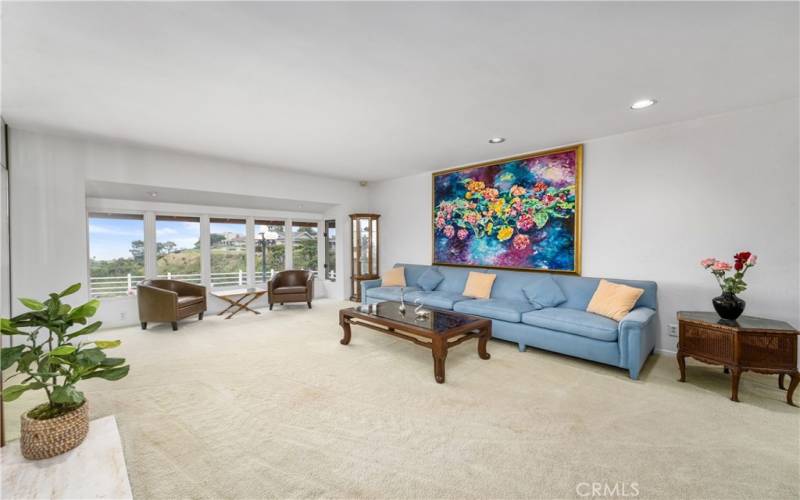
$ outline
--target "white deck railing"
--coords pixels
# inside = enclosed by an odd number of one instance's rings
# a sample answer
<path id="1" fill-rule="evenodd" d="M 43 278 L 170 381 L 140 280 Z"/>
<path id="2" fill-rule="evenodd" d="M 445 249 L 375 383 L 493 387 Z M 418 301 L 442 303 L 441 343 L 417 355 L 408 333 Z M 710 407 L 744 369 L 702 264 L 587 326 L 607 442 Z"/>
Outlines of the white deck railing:
<path id="1" fill-rule="evenodd" d="M 104 298 L 120 296 L 131 296 L 136 294 L 136 286 L 146 277 L 128 274 L 124 276 L 90 277 L 90 296 L 94 298 Z M 242 269 L 238 271 L 210 274 L 210 287 L 239 286 L 245 286 L 247 282 L 247 275 Z M 176 274 L 168 273 L 156 275 L 160 279 L 173 279 L 202 285 L 202 274 Z M 255 282 L 263 284 L 262 274 L 259 270 L 255 275 Z M 277 271 L 270 269 L 267 274 L 267 281 L 271 280 Z M 318 271 L 312 271 L 314 277 L 318 277 Z M 335 272 L 328 273 L 335 278 Z"/>
<path id="2" fill-rule="evenodd" d="M 90 296 L 94 298 L 102 298 L 118 296 L 134 295 L 138 283 L 145 279 L 145 277 L 128 274 L 125 276 L 96 277 L 90 277 Z"/>

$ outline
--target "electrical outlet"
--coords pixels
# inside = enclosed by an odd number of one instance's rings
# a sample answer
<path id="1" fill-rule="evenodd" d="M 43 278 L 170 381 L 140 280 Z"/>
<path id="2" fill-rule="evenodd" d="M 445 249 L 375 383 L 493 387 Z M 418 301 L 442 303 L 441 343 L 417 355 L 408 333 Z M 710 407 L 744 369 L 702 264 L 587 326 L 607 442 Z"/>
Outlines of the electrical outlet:
<path id="1" fill-rule="evenodd" d="M 673 337 L 678 337 L 678 329 L 677 325 L 673 324 L 668 324 L 667 327 L 668 332 L 668 336 Z"/>

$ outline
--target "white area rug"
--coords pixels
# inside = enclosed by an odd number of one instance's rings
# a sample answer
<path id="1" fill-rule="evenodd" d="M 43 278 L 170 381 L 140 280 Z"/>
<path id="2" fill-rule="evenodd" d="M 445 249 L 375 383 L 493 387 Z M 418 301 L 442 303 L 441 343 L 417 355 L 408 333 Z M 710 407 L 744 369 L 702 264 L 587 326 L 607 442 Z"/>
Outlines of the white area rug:
<path id="1" fill-rule="evenodd" d="M 177 333 L 164 324 L 144 332 L 135 327 L 101 332 L 97 337 L 124 340 L 117 354 L 129 358 L 132 373 L 120 382 L 93 380 L 82 386 L 90 399 L 92 418 L 115 414 L 119 425 L 135 498 L 258 498 L 262 497 L 421 498 L 579 498 L 588 491 L 587 482 L 638 490 L 640 498 L 799 498 L 800 410 L 786 405 L 775 376 L 743 374 L 739 404 L 729 401 L 729 379 L 720 369 L 689 362 L 686 384 L 677 383 L 678 371 L 673 357 L 651 357 L 639 381 L 630 381 L 626 371 L 531 349 L 521 354 L 513 343 L 490 341 L 491 360 L 479 360 L 474 341 L 452 349 L 447 359 L 447 384 L 435 384 L 430 351 L 410 343 L 355 326 L 350 346 L 339 345 L 338 309 L 352 304 L 320 299 L 310 311 L 303 305 L 280 307 L 257 316 L 243 313 L 228 322 L 218 317 L 182 322 Z M 29 396 L 6 406 L 10 439 L 18 435 L 18 414 L 37 402 Z"/>

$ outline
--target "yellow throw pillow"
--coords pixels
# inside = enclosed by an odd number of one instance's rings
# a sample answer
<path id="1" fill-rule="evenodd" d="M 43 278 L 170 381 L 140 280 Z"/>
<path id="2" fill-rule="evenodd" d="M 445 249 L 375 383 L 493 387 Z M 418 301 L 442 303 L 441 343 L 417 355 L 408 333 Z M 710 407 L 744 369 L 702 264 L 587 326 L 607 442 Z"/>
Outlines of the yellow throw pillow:
<path id="1" fill-rule="evenodd" d="M 466 284 L 463 295 L 480 299 L 488 299 L 490 296 L 492 287 L 496 277 L 496 275 L 492 274 L 472 272 L 469 272 L 468 278 Z"/>
<path id="2" fill-rule="evenodd" d="M 644 291 L 643 289 L 613 283 L 601 279 L 599 284 L 590 302 L 587 307 L 588 312 L 611 318 L 617 321 L 621 320 L 628 314 Z"/>
<path id="3" fill-rule="evenodd" d="M 382 278 L 382 286 L 386 287 L 390 287 L 394 286 L 399 287 L 405 287 L 406 285 L 405 277 L 404 272 L 404 267 L 395 267 L 385 273 Z"/>

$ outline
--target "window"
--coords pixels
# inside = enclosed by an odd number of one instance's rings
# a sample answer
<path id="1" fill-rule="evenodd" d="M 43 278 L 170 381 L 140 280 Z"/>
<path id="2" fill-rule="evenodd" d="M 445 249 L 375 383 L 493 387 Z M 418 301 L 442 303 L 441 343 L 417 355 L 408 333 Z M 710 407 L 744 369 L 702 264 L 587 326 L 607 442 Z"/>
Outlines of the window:
<path id="1" fill-rule="evenodd" d="M 255 220 L 255 281 L 258 283 L 265 283 L 270 280 L 274 273 L 285 269 L 285 229 L 286 225 L 285 221 L 265 220 Z"/>
<path id="2" fill-rule="evenodd" d="M 202 280 L 201 270 L 200 231 L 199 217 L 173 216 L 167 216 L 157 215 L 156 220 L 156 266 L 158 278 L 167 279 L 175 279 L 200 284 Z"/>
<path id="3" fill-rule="evenodd" d="M 292 245 L 293 267 L 299 269 L 318 271 L 318 259 L 317 255 L 318 241 L 318 225 L 314 222 L 293 222 L 292 227 Z"/>
<path id="4" fill-rule="evenodd" d="M 144 277 L 144 223 L 142 215 L 90 213 L 89 218 L 90 293 L 91 297 L 102 298 L 118 296 L 133 295 L 137 285 Z"/>
<path id="5" fill-rule="evenodd" d="M 336 281 L 336 249 L 335 245 L 336 241 L 336 233 L 335 220 L 326 220 L 324 224 L 325 230 L 324 238 L 325 242 L 325 262 L 324 266 L 325 274 L 325 279 L 332 281 Z"/>
<path id="6" fill-rule="evenodd" d="M 246 285 L 246 264 L 247 260 L 246 229 L 246 221 L 241 219 L 210 218 L 210 236 L 211 268 L 210 272 L 211 286 Z"/>

